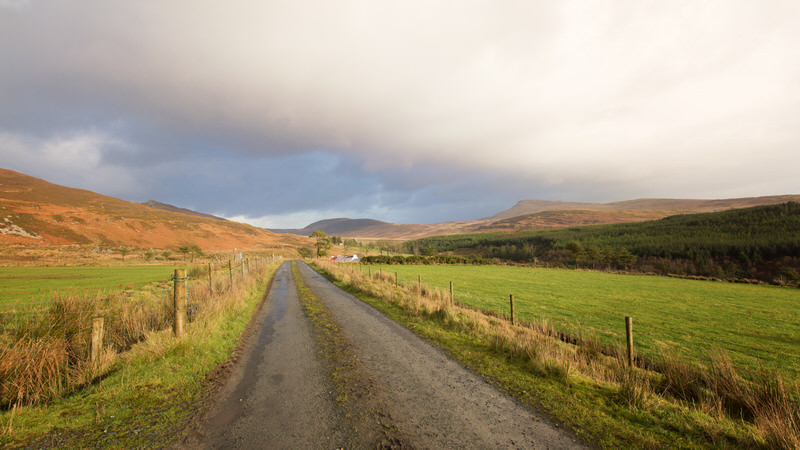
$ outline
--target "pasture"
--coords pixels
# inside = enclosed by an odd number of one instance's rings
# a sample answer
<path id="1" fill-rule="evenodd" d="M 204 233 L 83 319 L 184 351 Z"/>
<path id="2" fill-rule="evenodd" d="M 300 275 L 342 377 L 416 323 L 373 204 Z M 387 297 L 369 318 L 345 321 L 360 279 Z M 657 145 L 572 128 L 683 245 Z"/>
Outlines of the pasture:
<path id="1" fill-rule="evenodd" d="M 525 321 L 545 321 L 558 330 L 572 335 L 595 336 L 604 344 L 623 346 L 625 337 L 624 316 L 632 316 L 636 354 L 655 357 L 667 351 L 697 361 L 704 361 L 715 352 L 723 350 L 737 366 L 776 368 L 793 378 L 800 376 L 800 290 L 770 286 L 752 285 L 651 276 L 624 275 L 596 272 L 502 266 L 384 265 L 371 268 L 398 275 L 399 282 L 405 285 L 416 284 L 420 275 L 424 284 L 447 291 L 451 280 L 454 284 L 456 302 L 476 308 L 508 314 L 510 293 L 514 295 L 516 318 Z"/>
<path id="2" fill-rule="evenodd" d="M 86 266 L 30 267 L 0 267 L 0 308 L 22 303 L 48 301 L 53 295 L 89 293 L 100 290 L 116 290 L 128 288 L 139 288 L 148 283 L 170 279 L 174 266 Z"/>

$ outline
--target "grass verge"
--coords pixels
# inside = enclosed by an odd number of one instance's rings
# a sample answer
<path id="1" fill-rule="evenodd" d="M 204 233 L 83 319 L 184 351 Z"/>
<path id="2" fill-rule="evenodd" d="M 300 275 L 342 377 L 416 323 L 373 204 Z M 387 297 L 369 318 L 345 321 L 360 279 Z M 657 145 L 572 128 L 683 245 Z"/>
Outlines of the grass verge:
<path id="1" fill-rule="evenodd" d="M 170 329 L 147 333 L 146 339 L 120 355 L 104 375 L 73 395 L 44 404 L 14 408 L 0 413 L 0 446 L 10 448 L 28 447 L 107 447 L 118 448 L 163 446 L 175 440 L 191 419 L 195 417 L 210 385 L 207 375 L 231 356 L 247 323 L 260 302 L 268 282 L 275 270 L 275 265 L 256 269 L 245 282 L 241 282 L 207 305 L 187 327 L 187 334 L 182 338 L 174 338 Z"/>
<path id="2" fill-rule="evenodd" d="M 797 448 L 800 432 L 795 393 L 790 385 L 761 390 L 767 397 L 774 390 L 785 413 L 772 415 L 760 406 L 753 409 L 757 416 L 746 420 L 729 415 L 729 397 L 722 396 L 722 390 L 729 389 L 747 403 L 757 397 L 746 391 L 754 386 L 741 379 L 723 357 L 708 371 L 719 385 L 703 388 L 698 401 L 677 398 L 666 388 L 680 376 L 627 368 L 621 355 L 606 356 L 590 346 L 578 346 L 562 342 L 531 326 L 513 326 L 503 318 L 450 304 L 447 294 L 437 289 L 394 286 L 394 276 L 370 276 L 320 261 L 315 268 L 337 284 L 440 347 L 507 393 L 561 421 L 591 444 L 606 448 L 634 448 L 675 446 L 683 448 Z"/>

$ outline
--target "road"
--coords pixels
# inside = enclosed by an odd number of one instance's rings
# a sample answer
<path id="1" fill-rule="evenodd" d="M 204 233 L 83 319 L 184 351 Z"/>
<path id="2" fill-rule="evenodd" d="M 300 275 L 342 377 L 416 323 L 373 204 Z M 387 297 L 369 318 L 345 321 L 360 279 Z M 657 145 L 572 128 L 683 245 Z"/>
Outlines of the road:
<path id="1" fill-rule="evenodd" d="M 357 427 L 352 426 L 353 417 L 338 405 L 331 374 L 319 356 L 311 325 L 301 306 L 290 263 L 286 262 L 278 270 L 264 306 L 256 318 L 255 332 L 242 352 L 241 357 L 202 423 L 182 446 L 197 448 L 366 448 L 383 446 L 425 448 L 583 448 L 572 435 L 553 425 L 542 415 L 524 407 L 499 391 L 434 347 L 356 298 L 340 290 L 303 263 L 298 263 L 300 273 L 305 283 L 326 306 L 354 348 L 361 366 L 380 397 L 381 427 L 391 428 L 400 439 L 387 443 L 373 422 Z"/>

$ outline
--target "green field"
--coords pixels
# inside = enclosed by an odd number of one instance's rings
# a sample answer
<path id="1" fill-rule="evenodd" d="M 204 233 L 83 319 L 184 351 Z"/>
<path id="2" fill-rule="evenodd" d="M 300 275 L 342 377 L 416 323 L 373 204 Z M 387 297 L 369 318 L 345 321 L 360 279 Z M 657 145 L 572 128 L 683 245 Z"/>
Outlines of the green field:
<path id="1" fill-rule="evenodd" d="M 32 302 L 46 301 L 54 295 L 71 292 L 88 293 L 99 290 L 118 289 L 125 287 L 138 288 L 150 282 L 169 279 L 173 272 L 174 266 L 86 266 L 64 267 L 0 267 L 0 307 Z"/>
<path id="2" fill-rule="evenodd" d="M 665 350 L 702 361 L 711 353 L 719 349 L 724 350 L 737 365 L 775 367 L 795 377 L 800 375 L 800 290 L 796 289 L 650 276 L 623 275 L 594 272 L 500 266 L 426 266 L 393 265 L 371 267 L 391 273 L 397 272 L 401 284 L 416 284 L 420 274 L 424 284 L 449 291 L 449 281 L 454 282 L 455 300 L 465 305 L 508 314 L 510 293 L 514 295 L 516 316 L 524 321 L 545 320 L 557 329 L 575 335 L 595 334 L 605 344 L 622 345 L 625 337 L 624 316 L 632 316 L 636 352 L 646 356 L 657 356 Z"/>

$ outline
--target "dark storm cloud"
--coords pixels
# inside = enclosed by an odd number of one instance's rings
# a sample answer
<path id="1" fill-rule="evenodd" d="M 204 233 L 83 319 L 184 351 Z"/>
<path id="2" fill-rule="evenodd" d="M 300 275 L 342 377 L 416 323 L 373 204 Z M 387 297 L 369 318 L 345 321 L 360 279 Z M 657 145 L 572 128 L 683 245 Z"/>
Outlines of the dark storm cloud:
<path id="1" fill-rule="evenodd" d="M 210 212 L 275 224 L 334 215 L 373 216 L 383 220 L 425 222 L 489 215 L 523 198 L 606 201 L 637 197 L 725 197 L 799 192 L 793 167 L 800 165 L 798 121 L 800 117 L 800 5 L 791 1 L 675 1 L 400 2 L 343 1 L 243 2 L 93 2 L 7 1 L 0 2 L 0 165 L 61 183 L 134 200 L 152 198 Z"/>

